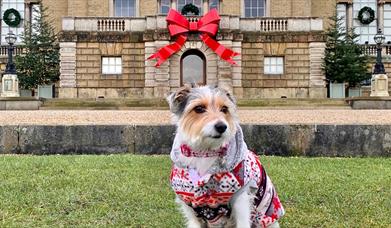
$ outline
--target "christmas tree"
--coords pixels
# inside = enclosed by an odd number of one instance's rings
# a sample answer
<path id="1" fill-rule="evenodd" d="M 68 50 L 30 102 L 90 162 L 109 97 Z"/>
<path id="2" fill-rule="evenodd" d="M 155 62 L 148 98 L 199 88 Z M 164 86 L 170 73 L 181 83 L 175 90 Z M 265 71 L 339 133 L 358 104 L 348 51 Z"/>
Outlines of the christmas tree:
<path id="1" fill-rule="evenodd" d="M 60 73 L 59 68 L 60 56 L 57 38 L 50 20 L 48 18 L 47 9 L 40 3 L 38 8 L 33 8 L 33 15 L 35 16 L 29 24 L 25 27 L 25 31 L 21 37 L 24 44 L 24 54 L 17 56 L 15 61 L 20 87 L 24 89 L 33 89 L 40 85 L 47 84 L 58 81 Z"/>
<path id="2" fill-rule="evenodd" d="M 359 35 L 354 32 L 354 29 L 347 30 L 343 25 L 344 18 L 335 15 L 330 18 L 332 24 L 326 32 L 327 39 L 323 67 L 328 81 L 336 83 L 348 82 L 348 87 L 355 87 L 361 82 L 370 78 L 368 56 L 365 56 L 360 46 L 357 42 L 357 38 Z"/>

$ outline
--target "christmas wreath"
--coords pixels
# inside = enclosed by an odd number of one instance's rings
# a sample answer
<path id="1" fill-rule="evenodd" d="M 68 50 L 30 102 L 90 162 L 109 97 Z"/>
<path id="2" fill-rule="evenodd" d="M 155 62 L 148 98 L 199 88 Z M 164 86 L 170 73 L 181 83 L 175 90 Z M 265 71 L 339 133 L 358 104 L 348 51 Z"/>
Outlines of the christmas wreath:
<path id="1" fill-rule="evenodd" d="M 190 3 L 188 4 L 187 4 L 182 8 L 181 13 L 183 15 L 187 15 L 188 12 L 192 12 L 195 15 L 199 15 L 199 11 L 198 7 L 197 7 L 194 5 Z"/>
<path id="2" fill-rule="evenodd" d="M 5 11 L 3 15 L 3 19 L 6 24 L 11 27 L 16 27 L 20 24 L 21 20 L 21 16 L 19 12 L 15 9 L 14 8 L 10 8 Z"/>
<path id="3" fill-rule="evenodd" d="M 358 14 L 358 19 L 360 22 L 361 23 L 366 25 L 369 24 L 374 21 L 375 17 L 375 13 L 373 9 L 369 7 L 366 6 L 361 9 L 360 10 Z"/>

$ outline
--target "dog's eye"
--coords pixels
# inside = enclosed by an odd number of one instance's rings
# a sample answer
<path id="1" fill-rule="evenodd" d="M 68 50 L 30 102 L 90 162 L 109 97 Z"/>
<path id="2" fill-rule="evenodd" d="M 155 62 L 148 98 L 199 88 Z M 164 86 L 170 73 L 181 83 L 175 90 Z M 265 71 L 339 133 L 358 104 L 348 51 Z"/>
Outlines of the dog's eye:
<path id="1" fill-rule="evenodd" d="M 224 113 L 225 114 L 229 113 L 228 112 L 228 107 L 227 106 L 223 106 L 220 111 Z"/>
<path id="2" fill-rule="evenodd" d="M 198 113 L 202 113 L 206 112 L 206 110 L 205 106 L 199 105 L 200 106 L 196 106 L 194 109 L 195 112 Z"/>

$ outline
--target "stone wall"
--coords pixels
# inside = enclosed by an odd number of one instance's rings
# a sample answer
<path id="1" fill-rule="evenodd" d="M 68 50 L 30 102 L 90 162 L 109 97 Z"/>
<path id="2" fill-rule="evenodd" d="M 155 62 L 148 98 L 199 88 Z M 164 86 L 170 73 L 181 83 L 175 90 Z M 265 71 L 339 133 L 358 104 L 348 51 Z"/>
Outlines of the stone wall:
<path id="1" fill-rule="evenodd" d="M 124 125 L 107 126 L 103 125 L 52 126 L 25 126 L 0 126 L 0 154 L 7 153 L 40 154 L 102 154 L 125 153 L 150 154 L 168 154 L 171 148 L 176 128 L 172 125 L 153 126 L 141 125 L 136 126 Z M 260 154 L 290 156 L 340 156 L 344 157 L 361 156 L 378 156 L 391 157 L 391 126 L 387 125 L 242 125 L 244 138 L 249 148 Z"/>
<path id="2" fill-rule="evenodd" d="M 288 37 L 278 37 L 282 35 L 266 36 L 245 35 L 242 45 L 242 75 L 243 97 L 260 98 L 279 98 L 283 97 L 292 98 L 302 98 L 310 96 L 311 78 L 311 65 L 310 42 L 317 39 L 322 40 L 321 36 L 317 37 L 309 35 L 289 35 L 289 37 L 296 37 L 290 42 L 281 42 Z M 284 57 L 284 73 L 276 75 L 264 75 L 264 56 Z M 320 80 L 323 81 L 323 74 L 319 71 Z M 318 65 L 311 64 L 319 69 Z M 320 56 L 312 56 L 317 58 Z M 263 42 L 263 39 L 268 40 Z"/>
<path id="3" fill-rule="evenodd" d="M 129 97 L 143 96 L 143 88 L 145 83 L 144 68 L 144 43 L 136 43 L 132 42 L 128 43 L 113 43 L 81 42 L 77 44 L 76 60 L 77 58 L 76 71 L 78 94 L 78 98 L 93 98 L 101 96 L 106 98 Z M 101 72 L 101 58 L 106 56 L 117 56 L 122 57 L 122 74 L 118 75 L 103 75 Z"/>

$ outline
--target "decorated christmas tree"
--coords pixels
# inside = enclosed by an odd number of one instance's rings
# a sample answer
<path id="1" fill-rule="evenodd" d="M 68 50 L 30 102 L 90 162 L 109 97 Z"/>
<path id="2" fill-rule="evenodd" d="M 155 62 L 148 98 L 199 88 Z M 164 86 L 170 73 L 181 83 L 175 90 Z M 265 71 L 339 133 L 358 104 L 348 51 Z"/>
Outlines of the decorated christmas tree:
<path id="1" fill-rule="evenodd" d="M 57 38 L 50 20 L 48 18 L 47 9 L 40 3 L 38 8 L 34 9 L 32 14 L 35 16 L 29 24 L 25 26 L 25 30 L 21 38 L 24 45 L 24 53 L 16 57 L 16 67 L 20 85 L 24 89 L 32 89 L 37 88 L 37 86 L 54 82 L 58 80 L 60 73 L 59 68 L 60 56 Z"/>

